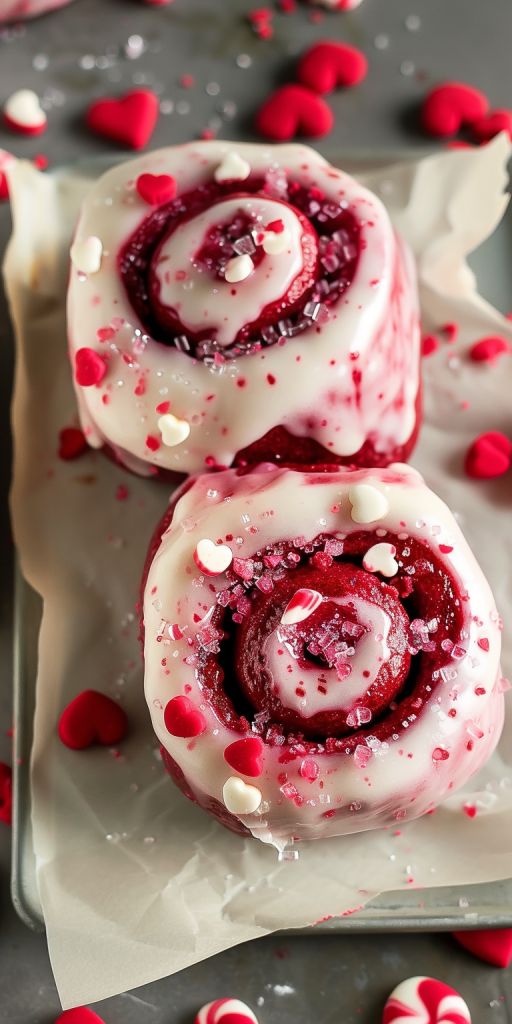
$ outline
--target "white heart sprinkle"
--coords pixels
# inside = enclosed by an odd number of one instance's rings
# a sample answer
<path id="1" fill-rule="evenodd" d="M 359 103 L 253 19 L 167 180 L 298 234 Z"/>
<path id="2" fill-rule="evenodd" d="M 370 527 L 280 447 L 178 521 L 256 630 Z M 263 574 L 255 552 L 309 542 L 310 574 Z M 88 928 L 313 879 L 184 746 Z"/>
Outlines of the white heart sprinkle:
<path id="1" fill-rule="evenodd" d="M 307 619 L 322 602 L 323 599 L 321 594 L 315 590 L 308 588 L 298 589 L 287 605 L 285 610 L 281 618 L 281 624 L 285 626 L 297 624 Z"/>
<path id="2" fill-rule="evenodd" d="M 236 256 L 229 260 L 225 269 L 225 280 L 229 283 L 238 283 L 249 277 L 254 268 L 253 261 L 249 255 L 245 254 Z"/>
<path id="3" fill-rule="evenodd" d="M 40 105 L 39 99 L 36 93 L 31 90 L 23 89 L 12 94 L 7 100 L 4 106 L 4 113 L 8 120 L 22 128 L 29 129 L 39 128 L 47 124 L 47 117 Z"/>
<path id="4" fill-rule="evenodd" d="M 263 249 L 267 254 L 274 255 L 282 254 L 289 246 L 291 242 L 291 237 L 290 233 L 286 228 L 280 233 L 265 230 L 262 245 Z"/>
<path id="5" fill-rule="evenodd" d="M 80 272 L 86 274 L 95 274 L 100 270 L 103 251 L 103 246 L 101 240 L 95 236 L 90 236 L 84 239 L 77 240 L 73 243 L 70 253 L 72 262 L 75 268 Z"/>
<path id="6" fill-rule="evenodd" d="M 363 565 L 366 570 L 370 572 L 378 572 L 385 576 L 390 577 L 394 576 L 398 570 L 398 564 L 395 558 L 396 550 L 395 546 L 389 543 L 384 542 L 375 544 L 366 553 L 363 559 Z"/>
<path id="7" fill-rule="evenodd" d="M 236 152 L 232 151 L 226 155 L 214 173 L 215 180 L 219 183 L 226 181 L 245 180 L 249 177 L 251 170 L 250 164 Z"/>
<path id="8" fill-rule="evenodd" d="M 228 569 L 233 559 L 233 554 L 229 546 L 222 544 L 216 544 L 208 538 L 204 538 L 198 542 L 194 554 L 194 559 L 199 569 L 206 574 L 213 576 L 220 575 Z"/>
<path id="9" fill-rule="evenodd" d="M 364 524 L 377 521 L 383 518 L 389 512 L 389 503 L 385 495 L 374 486 L 367 484 L 359 484 L 350 488 L 348 496 L 352 507 L 351 514 L 352 520 L 357 523 Z"/>
<path id="10" fill-rule="evenodd" d="M 158 428 L 161 434 L 163 445 L 170 447 L 174 447 L 182 443 L 189 437 L 191 430 L 190 425 L 187 421 L 179 419 L 170 413 L 166 413 L 159 418 L 158 423 Z"/>
<path id="11" fill-rule="evenodd" d="M 226 808 L 232 813 L 238 815 L 244 815 L 254 813 L 260 805 L 262 800 L 262 794 L 258 788 L 246 783 L 239 777 L 231 776 L 226 782 L 223 787 L 223 798 Z"/>

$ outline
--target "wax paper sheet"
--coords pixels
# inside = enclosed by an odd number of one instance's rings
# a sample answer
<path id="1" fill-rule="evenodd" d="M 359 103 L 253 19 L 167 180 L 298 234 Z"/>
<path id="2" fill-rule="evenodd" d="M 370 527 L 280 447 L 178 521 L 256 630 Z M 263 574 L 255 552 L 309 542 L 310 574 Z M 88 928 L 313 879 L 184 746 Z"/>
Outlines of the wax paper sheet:
<path id="1" fill-rule="evenodd" d="M 136 606 L 140 574 L 148 540 L 169 499 L 169 485 L 137 479 L 93 451 L 76 462 L 63 462 L 57 455 L 59 429 L 77 421 L 66 350 L 65 305 L 68 248 L 81 199 L 90 185 L 90 177 L 74 169 L 42 175 L 27 163 L 18 163 L 9 173 L 15 227 L 6 262 L 6 280 L 17 337 L 18 355 L 13 411 L 15 451 L 12 515 L 23 572 L 44 598 L 32 763 L 33 829 L 40 892 L 54 972 L 64 1006 L 93 1001 L 177 971 L 230 946 L 280 928 L 302 927 L 326 916 L 352 911 L 380 891 L 493 880 L 509 876 L 512 853 L 511 714 L 499 753 L 465 793 L 455 795 L 438 813 L 399 829 L 302 844 L 297 860 L 279 860 L 275 849 L 232 835 L 187 801 L 164 775 L 144 704 Z M 463 475 L 463 456 L 470 439 L 485 429 L 511 430 L 511 367 L 508 359 L 494 367 L 474 365 L 467 358 L 468 344 L 485 334 L 500 333 L 512 340 L 512 324 L 479 297 L 464 257 L 492 232 L 504 213 L 508 143 L 501 137 L 485 148 L 455 151 L 366 173 L 366 181 L 379 193 L 414 250 L 418 262 L 424 323 L 429 327 L 456 320 L 462 332 L 456 346 L 445 344 L 425 362 L 426 420 L 414 463 L 456 512 L 492 583 L 506 622 L 512 618 L 512 574 L 509 567 L 511 478 L 473 483 Z M 88 686 L 101 689 L 123 703 L 131 723 L 130 735 L 119 751 L 97 748 L 76 754 L 61 745 L 55 732 L 59 713 L 69 699 Z M 504 672 L 512 671 L 511 631 L 505 635 Z M 462 810 L 468 799 L 479 811 L 471 820 Z"/>

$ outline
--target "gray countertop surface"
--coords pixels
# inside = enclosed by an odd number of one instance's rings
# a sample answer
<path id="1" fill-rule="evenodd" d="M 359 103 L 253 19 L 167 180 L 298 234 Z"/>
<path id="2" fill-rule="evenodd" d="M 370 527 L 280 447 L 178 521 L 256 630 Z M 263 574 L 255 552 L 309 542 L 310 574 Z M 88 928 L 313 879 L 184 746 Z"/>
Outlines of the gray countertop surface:
<path id="1" fill-rule="evenodd" d="M 321 150 L 383 152 L 425 147 L 425 140 L 417 130 L 416 108 L 428 85 L 446 78 L 470 81 L 487 92 L 494 107 L 508 106 L 511 92 L 512 0 L 366 0 L 355 13 L 327 15 L 319 24 L 309 21 L 310 9 L 299 2 L 295 15 L 275 14 L 275 38 L 265 43 L 254 36 L 244 15 L 258 4 L 245 0 L 176 0 L 168 7 L 146 7 L 138 0 L 76 0 L 68 8 L 21 27 L 0 31 L 0 103 L 17 88 L 36 89 L 48 110 L 49 126 L 44 136 L 32 139 L 11 135 L 0 125 L 0 146 L 27 158 L 43 152 L 53 165 L 108 152 L 112 146 L 86 133 L 81 116 L 92 97 L 117 93 L 137 85 L 148 85 L 160 94 L 163 110 L 151 145 L 186 142 L 208 127 L 227 139 L 253 138 L 250 118 L 270 89 L 291 75 L 295 58 L 308 43 L 326 37 L 344 39 L 364 48 L 370 59 L 370 73 L 361 88 L 332 97 L 337 126 Z M 235 995 L 252 1004 L 263 1024 L 274 1022 L 368 1022 L 379 1019 L 385 997 L 399 980 L 414 974 L 436 975 L 460 990 L 470 1004 L 476 1024 L 502 1024 L 512 1018 L 512 974 L 479 963 L 455 945 L 448 935 L 303 936 L 288 938 L 273 937 L 239 947 L 173 977 L 103 1002 L 96 1008 L 108 1024 L 186 1024 L 201 1004 L 223 995 Z M 9 897 L 10 833 L 0 822 L 0 1022 L 7 1024 L 50 1024 L 60 1012 L 44 937 L 29 931 L 17 918 Z M 0 296 L 0 760 L 10 761 L 12 594 L 12 556 L 7 505 L 10 469 L 9 410 L 13 355 L 5 300 Z M 0 251 L 9 236 L 9 209 L 0 205 Z M 182 75 L 193 75 L 194 83 L 190 89 L 179 84 Z M 129 60 L 126 47 L 133 54 L 142 47 L 142 54 Z"/>

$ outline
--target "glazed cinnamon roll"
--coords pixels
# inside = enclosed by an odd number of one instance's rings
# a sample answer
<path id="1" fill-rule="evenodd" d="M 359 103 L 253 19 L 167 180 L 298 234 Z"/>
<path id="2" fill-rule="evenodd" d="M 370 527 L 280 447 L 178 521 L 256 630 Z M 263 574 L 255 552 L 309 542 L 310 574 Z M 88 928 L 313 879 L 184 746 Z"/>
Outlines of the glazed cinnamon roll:
<path id="1" fill-rule="evenodd" d="M 500 672 L 500 622 L 489 586 L 447 506 L 429 490 L 416 470 L 398 464 L 379 470 L 295 471 L 263 465 L 250 472 L 230 470 L 189 481 L 157 532 L 147 563 L 143 601 L 146 698 L 167 769 L 185 794 L 230 827 L 281 847 L 288 842 L 343 834 L 385 826 L 427 813 L 478 770 L 496 747 L 503 723 L 504 701 Z"/>
<path id="2" fill-rule="evenodd" d="M 373 466 L 408 458 L 418 430 L 420 392 L 418 309 L 414 267 L 409 253 L 377 197 L 305 146 L 238 145 L 221 142 L 203 142 L 162 150 L 114 167 L 91 188 L 83 207 L 72 249 L 68 312 L 70 354 L 83 428 L 91 446 L 108 446 L 122 462 L 139 471 L 170 470 L 186 473 L 270 460 L 289 464 L 342 463 Z"/>

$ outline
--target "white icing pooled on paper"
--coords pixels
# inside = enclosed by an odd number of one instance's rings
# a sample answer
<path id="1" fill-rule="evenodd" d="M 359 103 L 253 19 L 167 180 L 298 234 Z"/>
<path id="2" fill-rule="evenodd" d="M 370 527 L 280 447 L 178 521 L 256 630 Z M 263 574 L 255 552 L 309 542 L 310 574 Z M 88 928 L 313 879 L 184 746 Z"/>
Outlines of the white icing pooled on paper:
<path id="1" fill-rule="evenodd" d="M 384 610 L 356 596 L 342 599 L 329 599 L 340 608 L 340 619 L 343 619 L 343 609 L 355 612 L 357 621 L 366 631 L 356 642 L 342 662 L 341 671 L 336 668 L 304 663 L 302 644 L 298 645 L 293 627 L 280 627 L 267 638 L 264 647 L 264 658 L 271 677 L 270 685 L 283 706 L 297 711 L 306 719 L 325 711 L 349 710 L 359 698 L 363 698 L 390 656 L 387 640 L 391 623 L 390 617 Z M 342 666 L 346 666 L 346 676 Z"/>
<path id="2" fill-rule="evenodd" d="M 109 342 L 97 342 L 97 350 L 109 354 L 109 372 L 100 388 L 76 388 L 82 424 L 92 444 L 110 443 L 121 460 L 142 471 L 149 460 L 156 466 L 183 472 L 203 471 L 207 457 L 228 466 L 236 454 L 279 424 L 296 436 L 313 438 L 335 455 L 351 456 L 370 438 L 378 453 L 390 452 L 410 438 L 415 424 L 419 377 L 419 317 L 414 267 L 409 252 L 394 233 L 387 214 L 379 200 L 349 176 L 331 166 L 316 153 L 305 146 L 238 145 L 237 151 L 256 175 L 283 173 L 306 188 L 318 187 L 332 203 L 345 203 L 361 226 L 361 250 L 353 282 L 323 323 L 312 322 L 300 335 L 233 361 L 220 372 L 176 349 L 147 339 L 127 295 L 117 267 L 118 252 L 147 216 L 147 207 L 136 200 L 128 187 L 141 173 L 170 174 L 176 179 L 179 195 L 214 181 L 215 170 L 232 150 L 232 142 L 201 142 L 154 152 L 117 166 L 95 183 L 85 201 L 75 237 L 79 241 L 93 234 L 102 238 L 104 252 L 100 272 L 84 282 L 72 267 L 70 278 L 68 316 L 71 359 L 79 347 L 94 345 L 97 332 L 118 323 Z M 249 319 L 249 309 L 261 308 L 280 289 L 257 270 L 237 287 L 231 318 L 232 328 Z M 191 434 L 183 445 L 147 450 L 146 435 L 158 433 L 156 409 L 164 397 L 171 400 L 173 414 L 191 424 Z M 294 260 L 299 258 L 297 217 L 277 201 L 278 215 L 292 232 Z M 201 303 L 181 296 L 189 316 L 195 323 Z M 288 253 L 265 257 L 262 266 L 275 259 L 291 272 Z M 220 300 L 215 310 L 225 316 Z M 220 281 L 221 293 L 229 287 Z"/>
<path id="3" fill-rule="evenodd" d="M 444 647 L 441 662 L 442 678 L 420 713 L 411 715 L 395 740 L 374 743 L 367 716 L 360 719 L 365 728 L 356 755 L 315 753 L 318 775 L 313 782 L 300 775 L 301 758 L 285 767 L 288 780 L 303 799 L 300 807 L 282 791 L 281 747 L 264 745 L 262 774 L 254 781 L 262 796 L 261 809 L 240 818 L 256 837 L 279 846 L 293 836 L 305 838 L 343 834 L 381 826 L 422 814 L 467 780 L 489 758 L 502 730 L 504 700 L 499 686 L 500 628 L 492 593 L 451 512 L 424 484 L 420 475 L 409 467 L 398 464 L 386 471 L 341 471 L 320 476 L 266 468 L 241 477 L 234 470 L 198 478 L 179 500 L 171 523 L 149 570 L 144 599 L 145 643 L 145 693 L 158 739 L 185 774 L 188 784 L 200 802 L 223 799 L 223 786 L 232 773 L 224 759 L 224 748 L 239 736 L 223 724 L 205 699 L 195 666 L 189 660 L 191 640 L 226 586 L 226 575 L 200 577 L 194 563 L 194 552 L 201 539 L 231 537 L 238 558 L 251 559 L 259 550 L 288 538 L 301 537 L 307 545 L 321 532 L 335 537 L 366 529 L 352 522 L 348 490 L 363 483 L 378 487 L 387 500 L 387 510 L 376 526 L 368 525 L 370 548 L 377 528 L 391 536 L 405 535 L 429 545 L 467 597 L 462 606 L 465 655 L 456 659 Z M 167 733 L 162 710 L 171 698 L 186 693 L 200 708 L 208 726 L 192 745 Z M 177 637 L 165 625 L 178 623 L 181 635 Z M 480 649 L 483 630 L 490 649 Z M 169 671 L 165 664 L 179 664 L 180 672 Z M 438 749 L 449 753 L 447 759 L 436 759 Z M 442 555 L 442 545 L 450 545 L 450 555 Z M 352 681 L 338 682 L 340 690 Z"/>
<path id="4" fill-rule="evenodd" d="M 284 204 L 257 197 L 229 199 L 214 204 L 202 213 L 179 226 L 161 246 L 155 272 L 160 285 L 159 303 L 176 311 L 184 328 L 192 333 L 209 328 L 214 329 L 216 341 L 223 347 L 230 345 L 244 325 L 258 320 L 264 308 L 283 296 L 303 267 L 301 242 L 302 226 L 294 211 Z M 214 226 L 232 222 L 240 211 L 255 222 L 255 227 L 262 227 L 276 219 L 282 220 L 288 233 L 289 245 L 276 255 L 267 255 L 251 275 L 245 274 L 237 280 L 241 282 L 246 278 L 244 286 L 234 291 L 226 280 L 221 280 L 196 265 L 195 257 Z M 238 259 L 250 260 L 250 255 Z"/>

